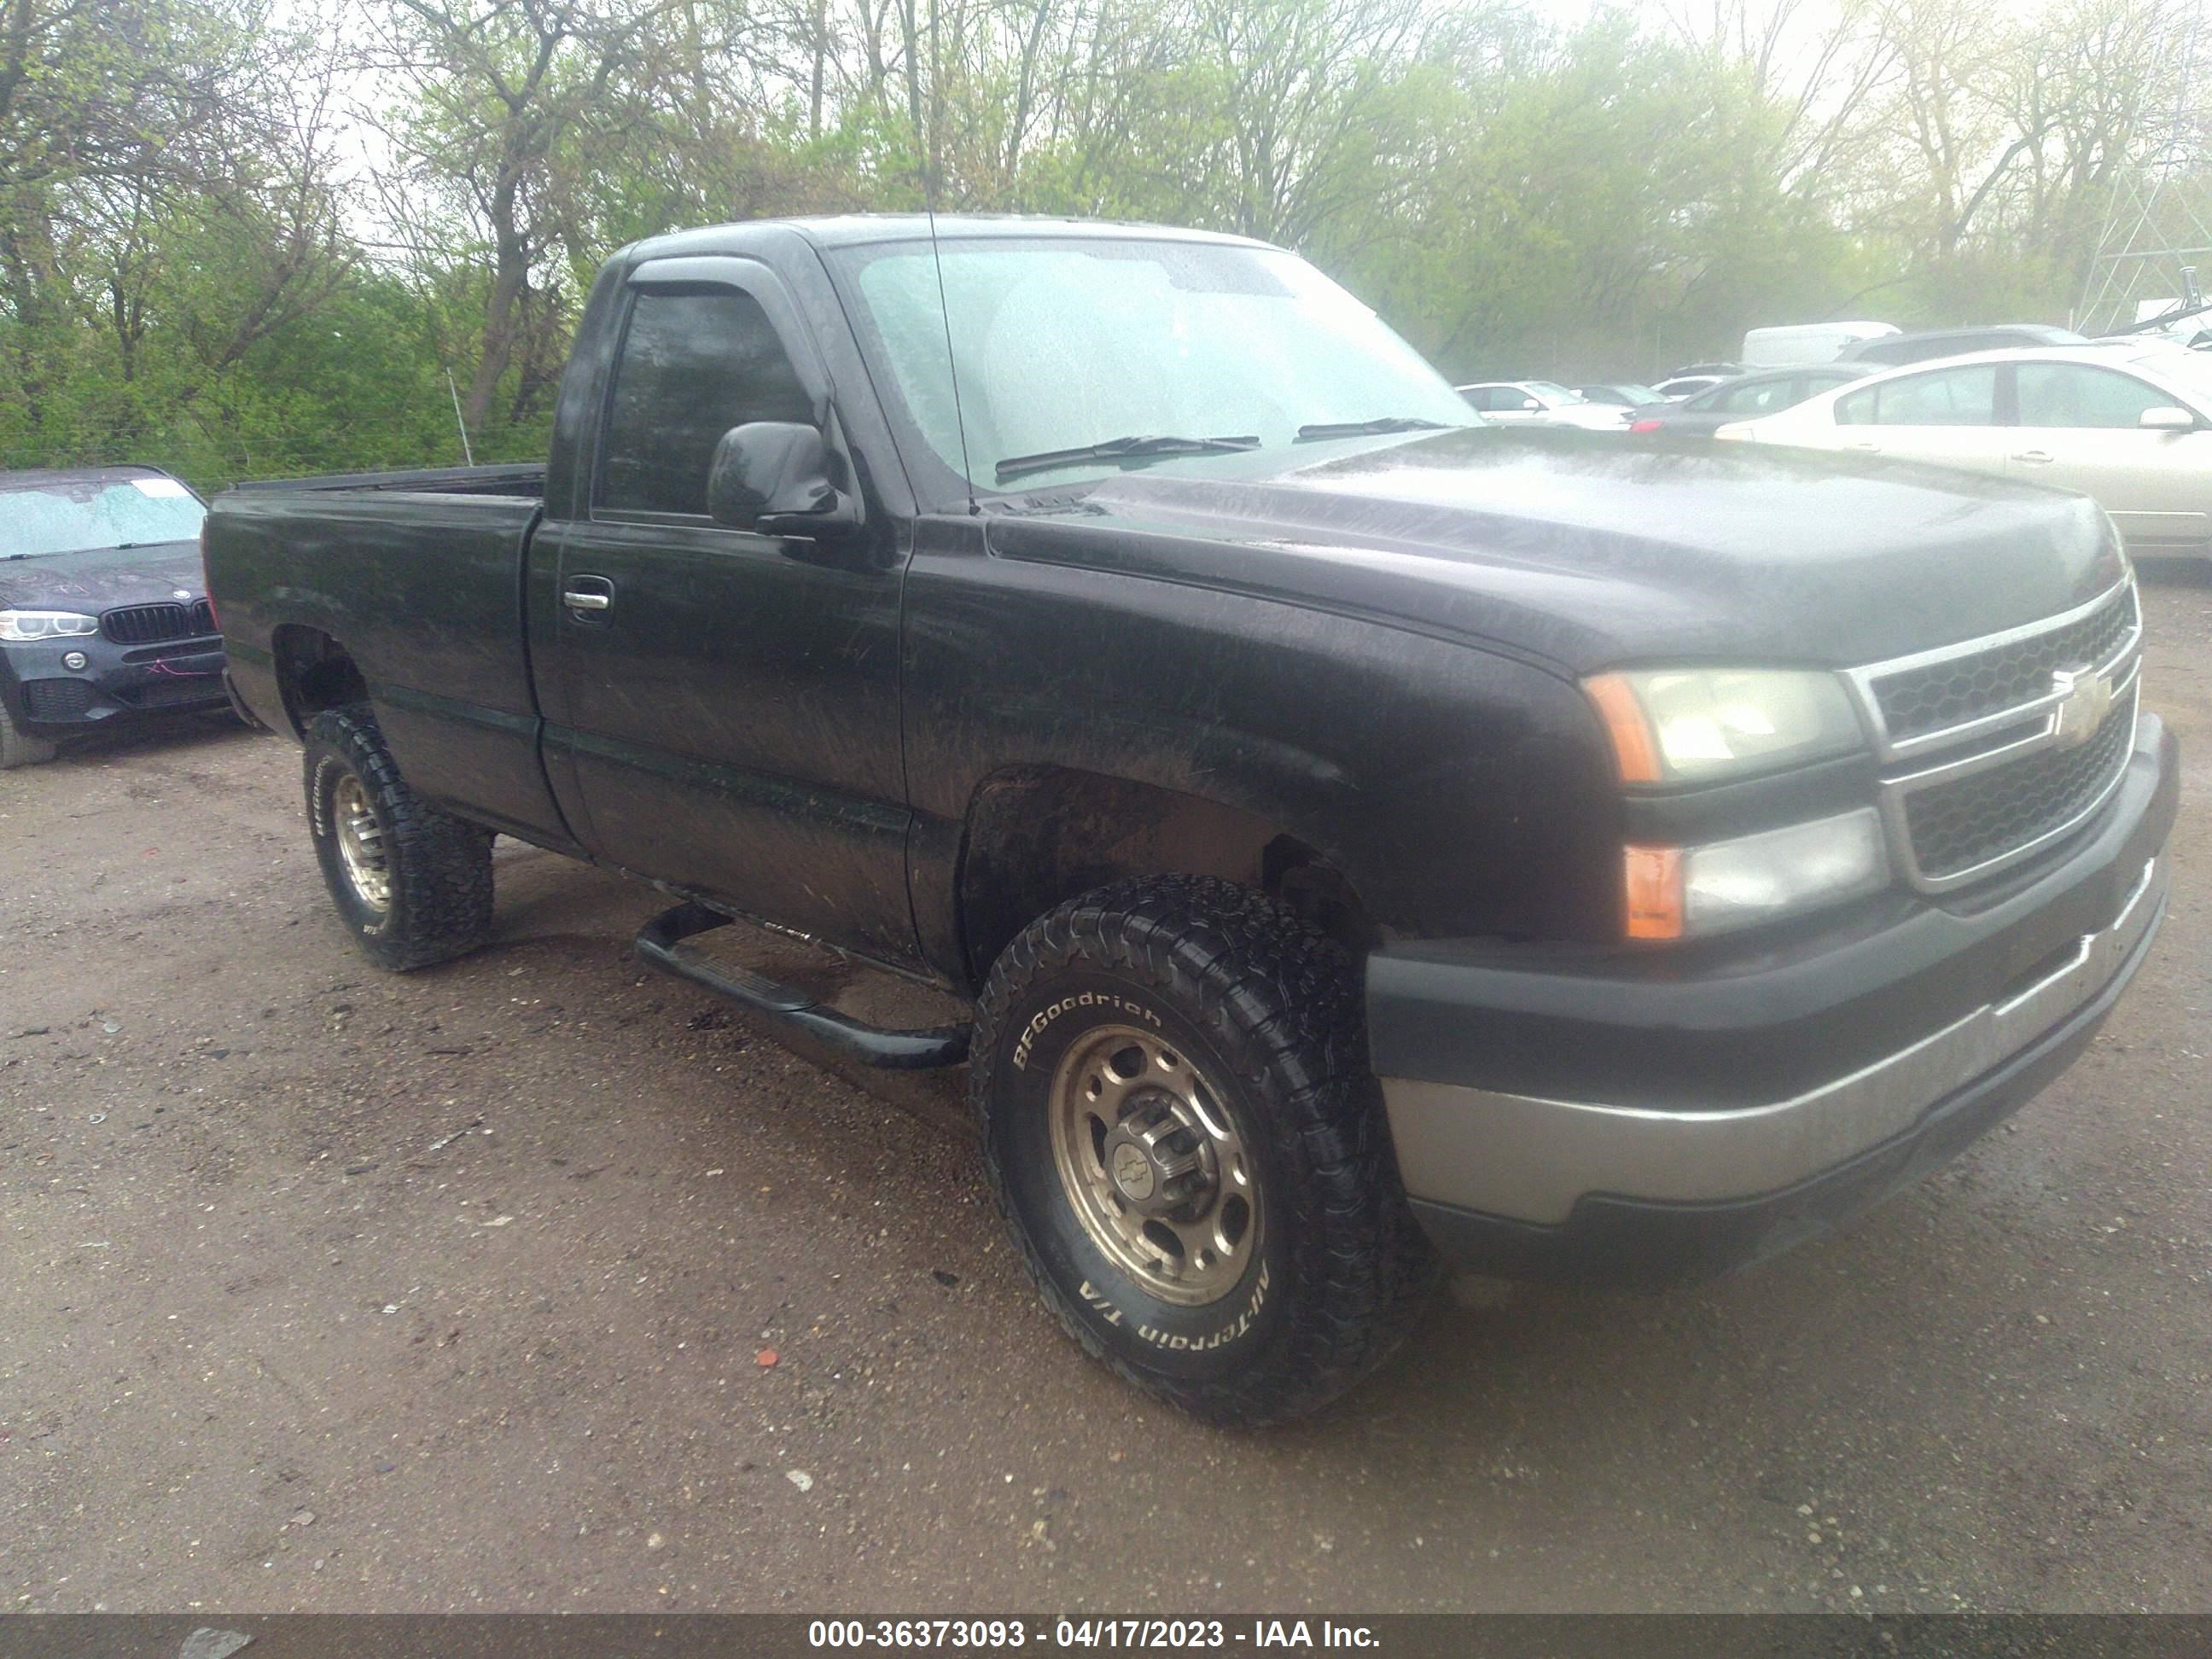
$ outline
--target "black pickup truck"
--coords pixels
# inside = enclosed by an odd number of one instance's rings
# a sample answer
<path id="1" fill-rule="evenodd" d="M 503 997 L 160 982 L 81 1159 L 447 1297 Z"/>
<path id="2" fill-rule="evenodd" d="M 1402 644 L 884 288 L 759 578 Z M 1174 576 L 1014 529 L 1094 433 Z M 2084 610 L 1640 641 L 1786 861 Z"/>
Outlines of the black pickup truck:
<path id="1" fill-rule="evenodd" d="M 301 740 L 311 833 L 340 915 L 373 962 L 409 969 L 471 950 L 490 927 L 495 831 L 637 875 L 682 900 L 639 934 L 644 957 L 880 1066 L 969 1065 L 985 1157 L 1014 1240 L 1047 1301 L 1084 1346 L 1124 1376 L 1215 1421 L 1257 1424 L 1313 1408 L 1372 1367 L 1413 1320 L 1439 1263 L 1636 1279 L 1738 1266 L 1830 1226 L 1945 1157 L 2031 1097 L 2080 1053 L 2142 960 L 2165 906 L 2176 746 L 2140 698 L 2135 580 L 2108 520 L 2086 498 L 1890 463 L 1488 428 L 1370 313 L 1291 254 L 1236 238 L 1072 222 L 859 218 L 748 224 L 650 240 L 609 261 L 582 316 L 545 469 L 367 476 L 238 489 L 215 501 L 204 547 L 238 698 Z M 734 915 L 758 918 L 959 994 L 973 1021 L 922 1031 L 878 1030 L 714 959 L 693 937 Z"/>

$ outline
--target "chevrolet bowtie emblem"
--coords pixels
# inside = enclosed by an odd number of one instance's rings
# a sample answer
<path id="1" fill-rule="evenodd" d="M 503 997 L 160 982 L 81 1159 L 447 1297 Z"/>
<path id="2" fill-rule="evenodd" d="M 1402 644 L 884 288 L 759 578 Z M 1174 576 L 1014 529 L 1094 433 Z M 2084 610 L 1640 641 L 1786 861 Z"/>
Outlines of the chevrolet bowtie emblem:
<path id="1" fill-rule="evenodd" d="M 2057 748 L 2069 750 L 2087 743 L 2102 725 L 2114 697 L 2111 678 L 2085 669 L 2077 671 L 2058 670 L 2052 674 L 2052 692 L 2059 697 L 2053 734 Z"/>

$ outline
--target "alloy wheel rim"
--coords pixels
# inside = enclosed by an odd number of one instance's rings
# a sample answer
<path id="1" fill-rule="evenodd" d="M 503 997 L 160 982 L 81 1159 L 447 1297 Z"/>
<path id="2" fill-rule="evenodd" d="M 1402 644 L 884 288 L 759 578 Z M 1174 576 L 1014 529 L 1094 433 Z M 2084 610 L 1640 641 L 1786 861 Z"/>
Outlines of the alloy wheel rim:
<path id="1" fill-rule="evenodd" d="M 392 894 L 392 876 L 383 830 L 370 805 L 367 792 L 357 777 L 349 774 L 340 779 L 332 791 L 331 809 L 338 848 L 349 885 L 362 903 L 380 912 L 389 908 Z"/>
<path id="2" fill-rule="evenodd" d="M 1159 1300 L 1186 1306 L 1204 1306 L 1228 1294 L 1242 1279 L 1261 1242 L 1263 1216 L 1255 1160 L 1218 1093 L 1185 1054 L 1160 1036 L 1112 1024 L 1086 1032 L 1056 1067 L 1048 1101 L 1054 1165 L 1067 1200 L 1091 1241 L 1121 1270 Z"/>

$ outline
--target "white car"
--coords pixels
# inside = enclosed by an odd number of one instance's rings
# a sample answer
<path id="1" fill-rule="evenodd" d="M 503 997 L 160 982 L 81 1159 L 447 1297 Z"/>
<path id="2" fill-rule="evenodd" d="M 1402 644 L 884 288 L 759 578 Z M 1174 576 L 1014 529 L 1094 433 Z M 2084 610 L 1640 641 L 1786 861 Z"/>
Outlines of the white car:
<path id="1" fill-rule="evenodd" d="M 2212 359 L 2158 342 L 1988 351 L 1889 370 L 1763 417 L 1721 427 L 1716 437 L 1912 459 L 2081 490 L 2110 513 L 2132 554 L 2212 551 Z"/>
<path id="2" fill-rule="evenodd" d="M 1458 386 L 1455 389 L 1488 421 L 1619 431 L 1626 429 L 1629 412 L 1624 405 L 1594 403 L 1560 384 L 1540 380 L 1486 382 Z"/>
<path id="3" fill-rule="evenodd" d="M 1800 368 L 1834 362 L 1850 348 L 1864 341 L 1899 334 L 1898 325 L 1884 322 L 1861 320 L 1771 326 L 1753 329 L 1745 334 L 1739 356 L 1747 368 Z"/>

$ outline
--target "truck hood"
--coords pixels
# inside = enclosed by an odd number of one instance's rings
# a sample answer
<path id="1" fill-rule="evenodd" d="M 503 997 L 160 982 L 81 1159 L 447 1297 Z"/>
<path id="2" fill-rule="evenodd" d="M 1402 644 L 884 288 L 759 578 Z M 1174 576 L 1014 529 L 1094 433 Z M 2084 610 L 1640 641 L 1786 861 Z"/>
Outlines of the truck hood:
<path id="1" fill-rule="evenodd" d="M 202 597 L 204 588 L 198 543 L 187 541 L 0 559 L 0 608 L 59 610 L 95 614 L 112 607 Z"/>
<path id="2" fill-rule="evenodd" d="M 989 520 L 989 546 L 1000 556 L 1073 563 L 1276 599 L 1503 647 L 1579 674 L 1630 663 L 1711 661 L 1854 666 L 2036 622 L 2094 597 L 2121 577 L 2125 564 L 2102 512 L 2086 497 L 1919 465 L 1705 441 L 1680 445 L 1575 431 L 1473 428 L 1354 447 L 1284 471 L 1278 450 L 1124 475 L 1080 494 Z"/>

